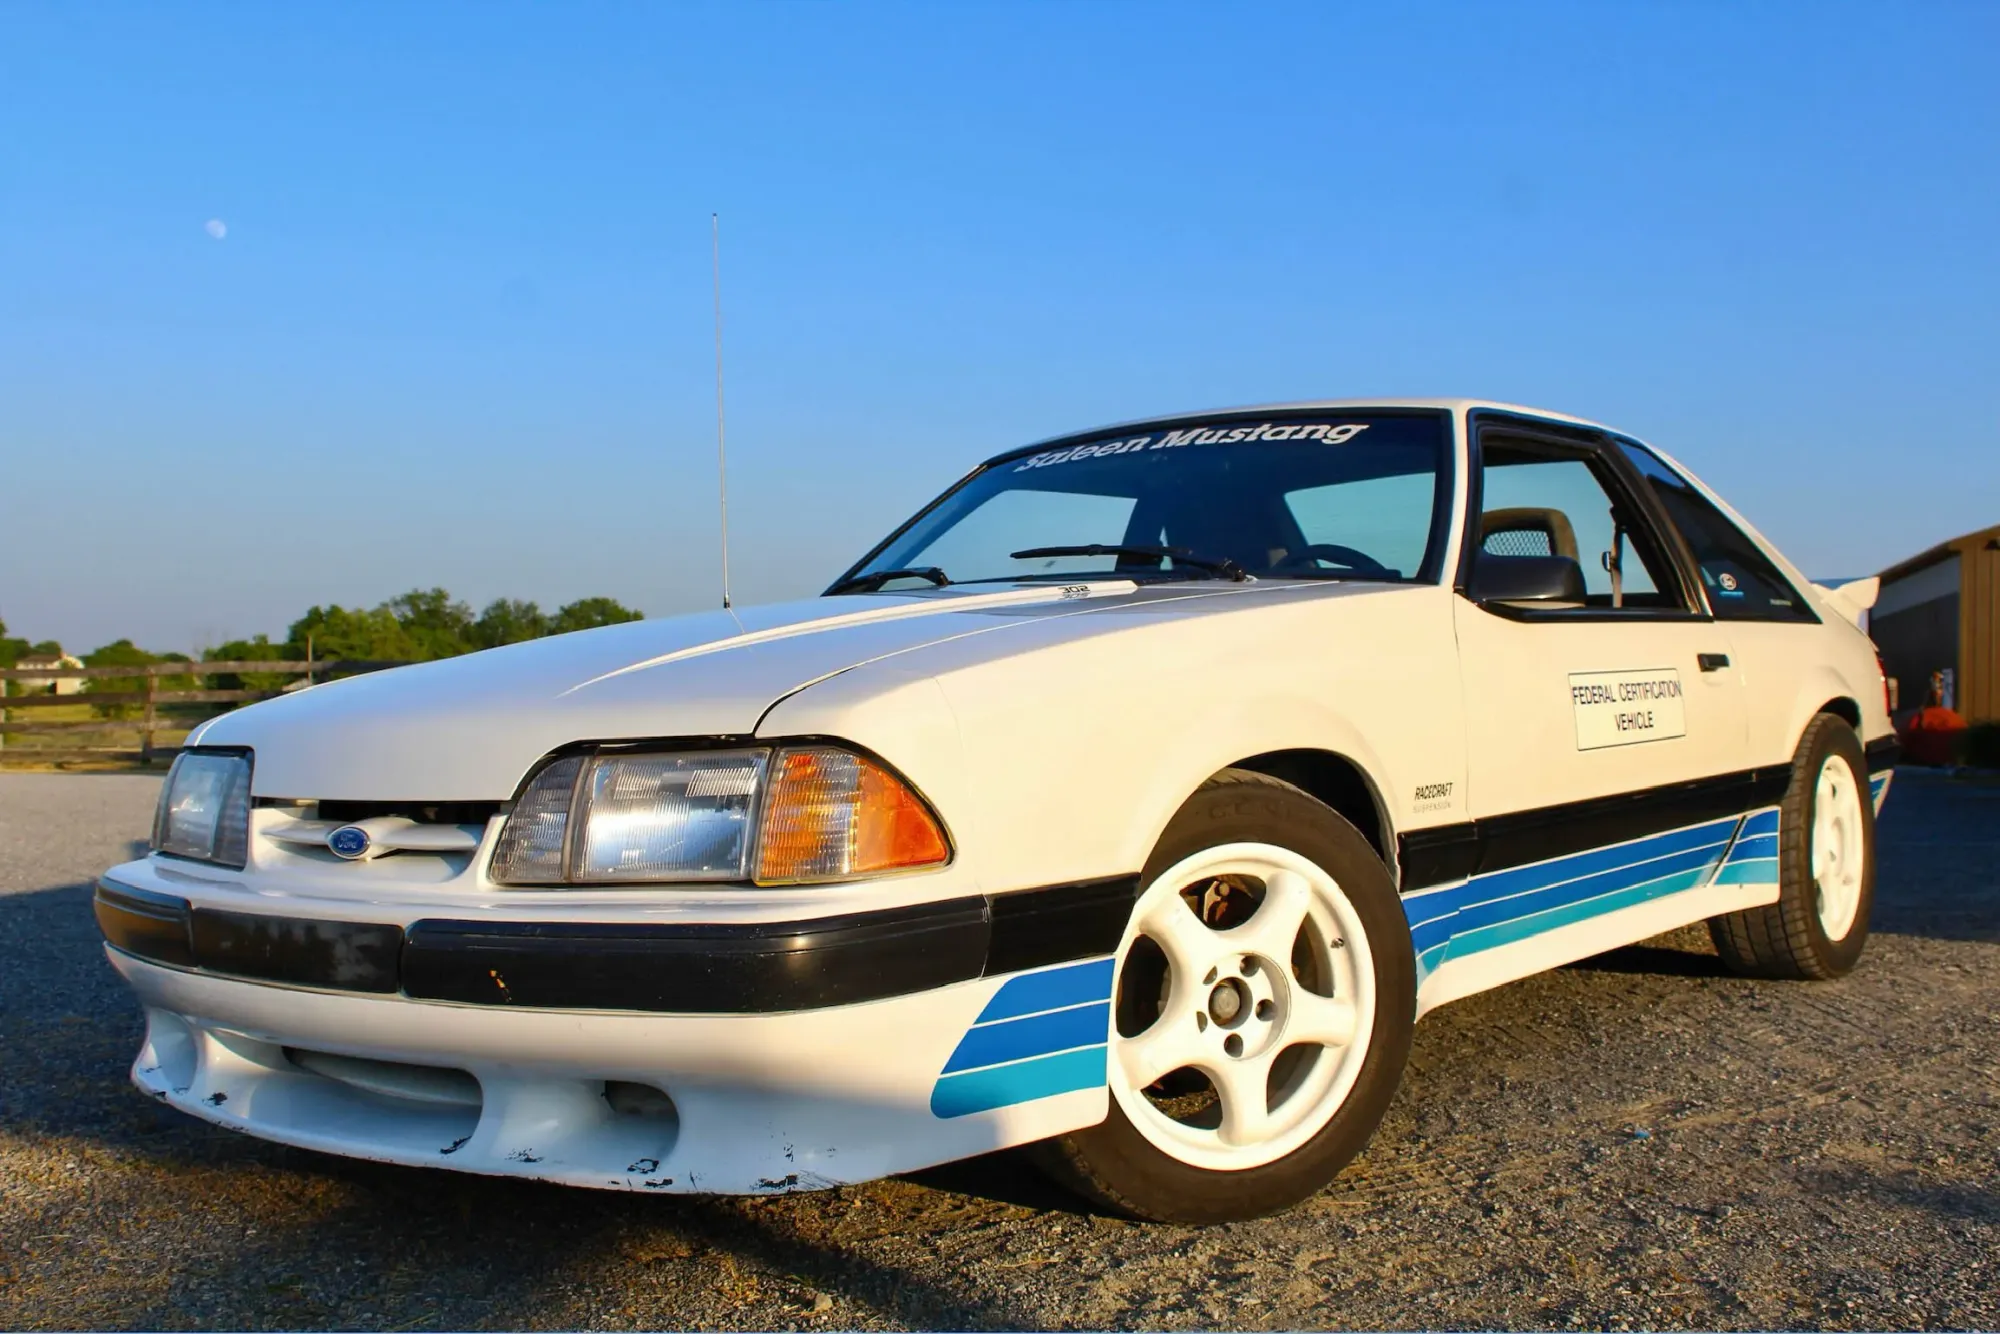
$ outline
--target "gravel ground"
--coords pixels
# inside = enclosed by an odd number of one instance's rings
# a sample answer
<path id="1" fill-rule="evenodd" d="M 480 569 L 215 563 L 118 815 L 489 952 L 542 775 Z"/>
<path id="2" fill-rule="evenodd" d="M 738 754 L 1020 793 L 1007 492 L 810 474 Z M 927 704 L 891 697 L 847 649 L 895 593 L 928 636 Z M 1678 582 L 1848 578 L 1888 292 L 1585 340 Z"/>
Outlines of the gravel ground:
<path id="1" fill-rule="evenodd" d="M 130 776 L 0 774 L 0 1327 L 702 1327 L 2000 1327 L 2000 827 L 2000 786 L 1905 771 L 1882 824 L 1877 934 L 1860 971 L 1838 984 L 1758 984 L 1723 976 L 1704 932 L 1686 931 L 1446 1007 L 1419 1026 L 1410 1077 L 1370 1150 L 1327 1193 L 1287 1216 L 1208 1231 L 1138 1225 L 1089 1215 L 1007 1156 L 832 1193 L 751 1200 L 634 1197 L 351 1162 L 243 1139 L 154 1105 L 125 1082 L 141 1030 L 134 1006 L 101 956 L 88 906 L 87 878 L 144 837 L 157 780 Z"/>

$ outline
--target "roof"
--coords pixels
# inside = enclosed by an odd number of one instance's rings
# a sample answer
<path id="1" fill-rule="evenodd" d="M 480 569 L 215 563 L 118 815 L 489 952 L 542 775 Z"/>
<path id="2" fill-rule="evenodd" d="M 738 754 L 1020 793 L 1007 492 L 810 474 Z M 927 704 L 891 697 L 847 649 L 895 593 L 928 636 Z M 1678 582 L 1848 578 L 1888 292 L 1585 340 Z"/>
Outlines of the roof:
<path id="1" fill-rule="evenodd" d="M 1879 576 L 1885 583 L 1910 575 L 1964 552 L 2000 543 L 2000 525 L 1995 525 L 1949 539 L 1884 569 Z"/>

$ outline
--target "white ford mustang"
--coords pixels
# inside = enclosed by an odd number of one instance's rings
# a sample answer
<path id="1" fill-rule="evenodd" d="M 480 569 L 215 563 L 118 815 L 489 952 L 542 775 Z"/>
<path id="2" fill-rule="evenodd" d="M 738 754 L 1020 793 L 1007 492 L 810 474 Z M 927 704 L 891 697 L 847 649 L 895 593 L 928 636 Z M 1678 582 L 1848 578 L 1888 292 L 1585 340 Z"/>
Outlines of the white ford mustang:
<path id="1" fill-rule="evenodd" d="M 105 873 L 95 903 L 111 959 L 142 1000 L 149 1027 L 133 1078 L 175 1108 L 274 1141 L 399 1163 L 667 1192 L 761 1192 L 849 1183 L 1018 1145 L 1098 1202 L 1148 1218 L 1208 1221 L 1267 1213 L 1318 1191 L 1364 1145 L 1398 1084 L 1416 1019 L 1441 1003 L 1705 918 L 1729 967 L 1766 977 L 1827 978 L 1855 966 L 1873 893 L 1873 822 L 1895 755 L 1879 666 L 1848 591 L 1816 589 L 1702 485 L 1649 445 L 1577 419 L 1492 403 L 1427 400 L 1311 403 L 1153 420 L 1030 446 L 980 465 L 812 601 L 614 626 L 324 685 L 229 715 L 201 729 L 165 784 L 150 855 Z"/>

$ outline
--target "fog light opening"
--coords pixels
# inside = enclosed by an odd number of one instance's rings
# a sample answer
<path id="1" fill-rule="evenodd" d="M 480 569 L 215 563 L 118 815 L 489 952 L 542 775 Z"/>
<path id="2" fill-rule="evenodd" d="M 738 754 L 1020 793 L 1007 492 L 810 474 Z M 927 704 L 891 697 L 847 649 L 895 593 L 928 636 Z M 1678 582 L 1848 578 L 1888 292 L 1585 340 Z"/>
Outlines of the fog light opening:
<path id="1" fill-rule="evenodd" d="M 476 1078 L 464 1070 L 356 1057 L 298 1048 L 284 1048 L 283 1053 L 291 1065 L 310 1074 L 373 1096 L 428 1106 L 479 1110 L 483 1103 L 482 1089 Z"/>
<path id="2" fill-rule="evenodd" d="M 678 1112 L 671 1098 L 663 1091 L 650 1085 L 625 1081 L 605 1081 L 603 1097 L 617 1115 L 645 1118 L 669 1125 L 678 1125 Z"/>

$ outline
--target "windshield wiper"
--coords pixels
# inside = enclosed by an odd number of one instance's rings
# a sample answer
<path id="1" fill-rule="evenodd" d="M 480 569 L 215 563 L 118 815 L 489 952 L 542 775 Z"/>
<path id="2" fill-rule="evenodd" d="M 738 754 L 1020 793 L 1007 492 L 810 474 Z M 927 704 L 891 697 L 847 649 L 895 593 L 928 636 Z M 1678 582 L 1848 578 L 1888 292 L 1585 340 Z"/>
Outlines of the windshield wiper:
<path id="1" fill-rule="evenodd" d="M 1009 553 L 1012 559 L 1029 559 L 1072 556 L 1112 556 L 1174 560 L 1175 564 L 1205 571 L 1217 577 L 1237 581 L 1246 581 L 1249 577 L 1241 567 L 1227 557 L 1213 558 L 1199 557 L 1181 547 L 1105 544 L 1084 544 L 1080 545 L 1038 547 Z"/>
<path id="2" fill-rule="evenodd" d="M 902 568 L 858 574 L 842 580 L 826 590 L 825 596 L 837 595 L 848 592 L 877 592 L 885 583 L 898 578 L 919 578 L 927 580 L 935 587 L 944 587 L 952 582 L 939 567 Z"/>

